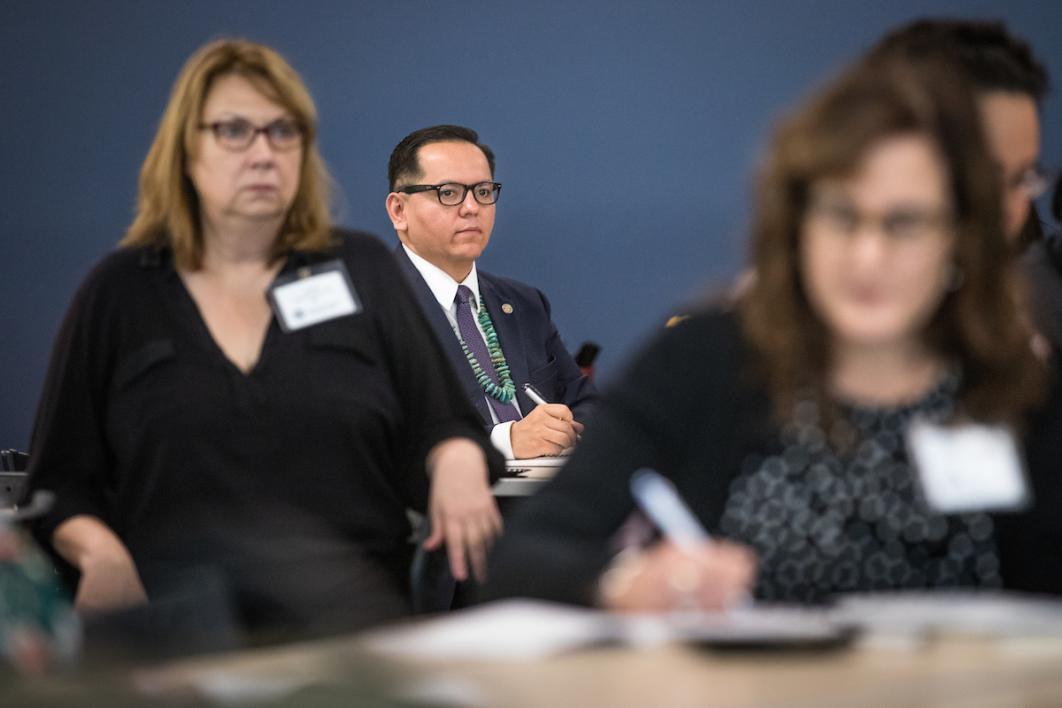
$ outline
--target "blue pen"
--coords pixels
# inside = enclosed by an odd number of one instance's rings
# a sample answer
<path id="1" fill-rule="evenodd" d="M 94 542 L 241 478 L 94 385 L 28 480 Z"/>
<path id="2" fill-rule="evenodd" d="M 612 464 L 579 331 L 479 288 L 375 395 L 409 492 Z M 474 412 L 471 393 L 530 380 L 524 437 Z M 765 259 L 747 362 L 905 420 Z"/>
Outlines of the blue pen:
<path id="1" fill-rule="evenodd" d="M 692 552 L 698 547 L 711 540 L 710 536 L 680 497 L 674 486 L 667 478 L 648 468 L 643 468 L 636 471 L 631 478 L 630 487 L 633 497 L 641 509 L 665 536 L 686 552 Z"/>

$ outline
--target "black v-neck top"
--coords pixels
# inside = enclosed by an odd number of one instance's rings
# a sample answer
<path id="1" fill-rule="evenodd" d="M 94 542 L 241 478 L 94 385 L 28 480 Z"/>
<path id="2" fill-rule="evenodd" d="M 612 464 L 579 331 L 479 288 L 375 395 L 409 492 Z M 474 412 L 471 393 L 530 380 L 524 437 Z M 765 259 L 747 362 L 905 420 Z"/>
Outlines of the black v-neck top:
<path id="1" fill-rule="evenodd" d="M 251 625 L 313 622 L 328 615 L 340 630 L 403 614 L 406 610 L 410 526 L 404 509 L 425 509 L 429 487 L 424 465 L 427 450 L 452 435 L 473 438 L 486 450 L 494 475 L 502 465 L 452 374 L 389 251 L 372 235 L 337 233 L 337 245 L 330 252 L 293 254 L 280 272 L 339 257 L 347 268 L 364 311 L 286 334 L 272 320 L 257 365 L 245 374 L 216 345 L 165 249 L 121 249 L 102 260 L 79 289 L 58 336 L 37 417 L 31 448 L 31 488 L 55 491 L 57 504 L 36 530 L 46 543 L 59 523 L 81 513 L 99 517 L 121 537 L 142 573 L 150 596 L 153 571 L 205 566 L 220 570 L 235 592 L 238 608 Z"/>

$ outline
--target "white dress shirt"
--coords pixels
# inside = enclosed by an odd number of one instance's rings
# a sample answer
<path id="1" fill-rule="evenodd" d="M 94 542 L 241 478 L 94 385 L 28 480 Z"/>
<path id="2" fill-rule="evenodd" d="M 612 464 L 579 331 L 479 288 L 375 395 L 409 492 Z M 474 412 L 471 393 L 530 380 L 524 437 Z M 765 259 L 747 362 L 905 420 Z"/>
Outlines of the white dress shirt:
<path id="1" fill-rule="evenodd" d="M 474 296 L 473 313 L 477 312 L 481 302 L 477 271 L 474 262 L 468 275 L 459 283 L 444 271 L 415 253 L 403 243 L 403 249 L 428 286 L 444 313 L 456 337 L 461 339 L 457 318 L 457 307 L 456 298 L 459 285 L 467 286 Z M 514 459 L 511 438 L 512 421 L 500 423 L 494 410 L 488 402 L 487 406 L 494 424 L 490 434 L 492 444 L 508 459 Z M 486 338 L 477 316 L 475 317 L 476 327 L 486 343 Z M 523 416 L 515 396 L 511 402 Z"/>

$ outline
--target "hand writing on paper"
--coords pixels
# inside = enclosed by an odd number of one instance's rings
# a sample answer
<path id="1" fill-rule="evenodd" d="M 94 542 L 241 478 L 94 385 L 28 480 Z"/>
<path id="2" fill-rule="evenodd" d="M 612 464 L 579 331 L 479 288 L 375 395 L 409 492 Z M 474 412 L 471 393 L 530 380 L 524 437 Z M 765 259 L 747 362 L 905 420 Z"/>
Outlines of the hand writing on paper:
<path id="1" fill-rule="evenodd" d="M 749 593 L 755 577 L 756 561 L 751 551 L 743 546 L 722 541 L 712 541 L 687 552 L 670 542 L 662 542 L 647 550 L 622 553 L 603 575 L 599 587 L 601 604 L 608 609 L 623 612 L 659 612 L 678 609 L 720 610 L 735 604 Z"/>
<path id="2" fill-rule="evenodd" d="M 583 431 L 583 424 L 575 421 L 571 410 L 563 404 L 540 404 L 533 409 L 522 419 L 512 424 L 510 435 L 514 457 L 518 459 L 524 459 L 550 455 L 557 455 L 576 444 L 577 436 Z"/>

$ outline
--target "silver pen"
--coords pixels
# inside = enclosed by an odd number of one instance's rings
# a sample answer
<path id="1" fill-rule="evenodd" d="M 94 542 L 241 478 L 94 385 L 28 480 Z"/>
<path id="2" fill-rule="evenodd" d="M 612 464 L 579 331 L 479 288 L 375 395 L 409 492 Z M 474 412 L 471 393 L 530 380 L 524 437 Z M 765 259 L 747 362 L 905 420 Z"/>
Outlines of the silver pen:
<path id="1" fill-rule="evenodd" d="M 529 383 L 525 383 L 523 387 L 526 395 L 537 405 L 549 405 L 549 402 Z M 582 439 L 580 434 L 576 433 L 576 440 Z M 561 450 L 561 454 L 565 454 L 565 451 Z M 569 452 L 572 448 L 568 448 Z"/>
<path id="2" fill-rule="evenodd" d="M 548 405 L 548 403 L 542 395 L 529 383 L 525 383 L 523 387 L 526 395 L 537 405 Z"/>

